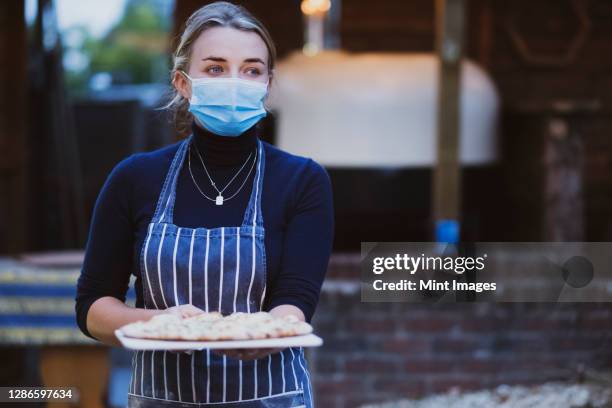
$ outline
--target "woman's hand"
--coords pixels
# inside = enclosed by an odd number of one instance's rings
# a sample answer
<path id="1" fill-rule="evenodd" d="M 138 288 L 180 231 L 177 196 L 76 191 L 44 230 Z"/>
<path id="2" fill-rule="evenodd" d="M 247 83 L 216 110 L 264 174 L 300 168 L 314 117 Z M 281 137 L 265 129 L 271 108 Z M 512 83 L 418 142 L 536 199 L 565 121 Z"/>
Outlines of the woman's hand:
<path id="1" fill-rule="evenodd" d="M 169 313 L 177 315 L 182 318 L 185 318 L 194 316 L 205 313 L 203 310 L 191 304 L 184 304 L 182 305 L 174 306 L 163 310 L 163 313 Z"/>
<path id="2" fill-rule="evenodd" d="M 164 313 L 169 313 L 177 315 L 182 318 L 188 318 L 186 317 L 196 316 L 205 312 L 203 310 L 191 304 L 184 304 L 182 305 L 174 306 L 167 309 L 163 310 Z M 175 350 L 169 349 L 170 352 L 175 353 L 183 352 L 189 355 L 193 354 L 193 350 Z"/>
<path id="3" fill-rule="evenodd" d="M 213 349 L 212 352 L 222 355 L 224 354 L 232 358 L 249 361 L 250 360 L 260 359 L 270 354 L 274 354 L 283 350 L 283 348 L 259 348 L 257 349 Z"/>

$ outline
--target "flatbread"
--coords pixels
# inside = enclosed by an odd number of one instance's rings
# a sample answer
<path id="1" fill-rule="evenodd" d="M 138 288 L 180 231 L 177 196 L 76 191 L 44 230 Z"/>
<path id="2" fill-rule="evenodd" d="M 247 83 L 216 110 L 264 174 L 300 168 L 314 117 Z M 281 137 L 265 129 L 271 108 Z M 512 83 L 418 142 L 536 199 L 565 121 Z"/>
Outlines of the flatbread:
<path id="1" fill-rule="evenodd" d="M 137 321 L 123 326 L 120 330 L 128 337 L 147 339 L 204 341 L 260 339 L 286 337 L 308 334 L 312 332 L 312 327 L 309 323 L 301 321 L 295 315 L 288 315 L 281 317 L 276 317 L 267 312 L 261 311 L 253 313 L 236 312 L 225 316 L 218 312 L 207 312 L 187 318 L 182 318 L 175 314 L 167 313 L 156 315 L 147 321 Z"/>

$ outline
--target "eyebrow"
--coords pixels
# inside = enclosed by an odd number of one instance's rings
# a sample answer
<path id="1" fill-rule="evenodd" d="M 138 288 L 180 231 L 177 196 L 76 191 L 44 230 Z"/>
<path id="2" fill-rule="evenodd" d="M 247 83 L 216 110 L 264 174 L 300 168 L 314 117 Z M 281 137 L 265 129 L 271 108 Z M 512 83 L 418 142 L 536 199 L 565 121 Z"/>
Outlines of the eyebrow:
<path id="1" fill-rule="evenodd" d="M 248 58 L 243 61 L 245 62 L 258 62 L 264 65 L 265 65 L 264 61 L 259 58 Z"/>
<path id="2" fill-rule="evenodd" d="M 208 56 L 210 57 L 203 58 L 202 61 L 210 60 L 218 62 L 228 62 L 225 58 L 213 56 Z M 264 61 L 259 58 L 248 58 L 243 61 L 248 63 L 253 62 L 257 62 L 262 64 L 265 65 Z"/>

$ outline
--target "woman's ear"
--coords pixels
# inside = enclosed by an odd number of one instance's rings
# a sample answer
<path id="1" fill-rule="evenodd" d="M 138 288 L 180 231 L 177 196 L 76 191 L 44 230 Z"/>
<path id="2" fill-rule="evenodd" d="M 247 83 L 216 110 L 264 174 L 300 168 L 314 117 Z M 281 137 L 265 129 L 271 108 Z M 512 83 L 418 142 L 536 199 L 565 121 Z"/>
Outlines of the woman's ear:
<path id="1" fill-rule="evenodd" d="M 274 77 L 272 73 L 270 73 L 268 77 L 267 92 L 264 98 L 264 107 L 266 111 L 270 112 L 272 108 L 273 103 L 272 102 L 272 90 Z"/>
<path id="2" fill-rule="evenodd" d="M 191 87 L 190 83 L 180 71 L 176 70 L 173 78 L 172 83 L 175 88 L 185 99 L 189 100 L 191 97 Z"/>
<path id="3" fill-rule="evenodd" d="M 274 77 L 274 70 L 269 71 L 268 80 L 267 88 L 268 94 L 270 93 Z"/>

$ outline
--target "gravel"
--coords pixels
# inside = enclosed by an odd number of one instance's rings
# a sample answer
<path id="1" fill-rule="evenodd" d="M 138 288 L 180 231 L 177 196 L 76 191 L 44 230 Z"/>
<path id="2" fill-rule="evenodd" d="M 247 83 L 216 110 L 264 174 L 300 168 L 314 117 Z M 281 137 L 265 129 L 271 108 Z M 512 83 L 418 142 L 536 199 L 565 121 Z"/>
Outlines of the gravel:
<path id="1" fill-rule="evenodd" d="M 501 385 L 494 389 L 469 392 L 462 392 L 455 390 L 417 400 L 404 399 L 392 402 L 364 405 L 360 408 L 489 408 L 493 407 L 504 408 L 612 408 L 612 389 L 600 386 L 581 384 L 547 383 L 539 386 L 517 386 Z"/>

